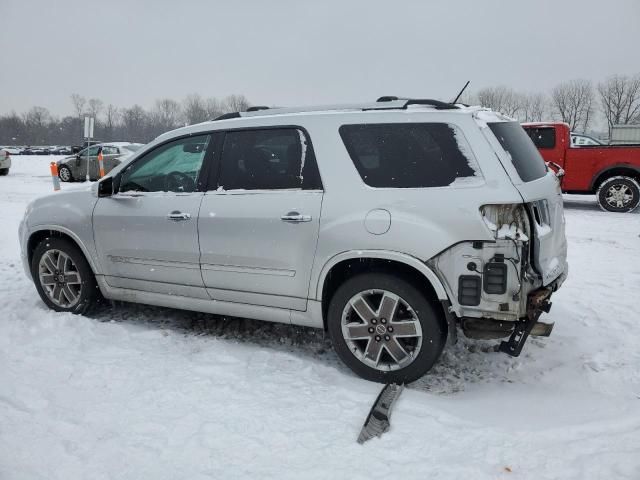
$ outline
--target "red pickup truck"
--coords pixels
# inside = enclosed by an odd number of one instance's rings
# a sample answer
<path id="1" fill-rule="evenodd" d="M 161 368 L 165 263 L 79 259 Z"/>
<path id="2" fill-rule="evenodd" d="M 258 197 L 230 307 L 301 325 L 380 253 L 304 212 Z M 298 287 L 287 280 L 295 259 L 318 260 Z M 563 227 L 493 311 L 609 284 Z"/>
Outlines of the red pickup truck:
<path id="1" fill-rule="evenodd" d="M 595 194 L 601 209 L 613 212 L 630 212 L 637 208 L 640 202 L 640 145 L 590 145 L 572 146 L 570 139 L 571 133 L 568 124 L 559 122 L 527 123 L 522 125 L 538 149 L 544 159 L 551 168 L 565 170 L 561 182 L 562 192 L 577 194 Z"/>

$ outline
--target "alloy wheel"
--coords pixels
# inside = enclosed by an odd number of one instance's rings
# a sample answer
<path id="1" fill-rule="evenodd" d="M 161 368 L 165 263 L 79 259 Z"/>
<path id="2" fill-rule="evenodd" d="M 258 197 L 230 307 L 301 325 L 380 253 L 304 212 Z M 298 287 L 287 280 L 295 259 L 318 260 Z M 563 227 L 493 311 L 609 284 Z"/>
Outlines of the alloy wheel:
<path id="1" fill-rule="evenodd" d="M 70 179 L 70 173 L 68 169 L 69 168 L 63 167 L 59 170 L 59 175 L 61 180 L 65 181 L 69 181 Z"/>
<path id="2" fill-rule="evenodd" d="M 63 308 L 72 308 L 79 302 L 82 286 L 82 280 L 79 272 L 75 264 L 69 255 L 57 249 L 52 249 L 45 252 L 40 259 L 38 267 L 39 279 L 41 286 L 51 301 L 56 305 Z"/>
<path id="3" fill-rule="evenodd" d="M 615 208 L 622 208 L 626 207 L 631 204 L 634 199 L 634 193 L 632 189 L 626 185 L 621 183 L 617 183 L 610 186 L 607 191 L 605 195 L 605 201 L 611 206 Z"/>
<path id="4" fill-rule="evenodd" d="M 379 371 L 391 371 L 401 369 L 412 363 L 419 353 L 422 346 L 423 335 L 420 322 L 416 313 L 410 305 L 402 298 L 390 291 L 376 289 L 361 292 L 353 296 L 344 308 L 341 323 L 343 337 L 353 355 L 366 365 Z"/>

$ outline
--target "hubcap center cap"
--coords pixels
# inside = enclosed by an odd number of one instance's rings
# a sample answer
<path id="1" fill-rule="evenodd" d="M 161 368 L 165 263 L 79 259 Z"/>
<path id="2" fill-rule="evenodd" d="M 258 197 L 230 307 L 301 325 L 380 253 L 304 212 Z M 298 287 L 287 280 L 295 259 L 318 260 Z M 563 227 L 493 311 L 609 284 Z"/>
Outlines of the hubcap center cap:
<path id="1" fill-rule="evenodd" d="M 376 333 L 380 335 L 381 335 L 385 334 L 387 330 L 385 326 L 385 325 L 380 324 L 376 326 Z"/>

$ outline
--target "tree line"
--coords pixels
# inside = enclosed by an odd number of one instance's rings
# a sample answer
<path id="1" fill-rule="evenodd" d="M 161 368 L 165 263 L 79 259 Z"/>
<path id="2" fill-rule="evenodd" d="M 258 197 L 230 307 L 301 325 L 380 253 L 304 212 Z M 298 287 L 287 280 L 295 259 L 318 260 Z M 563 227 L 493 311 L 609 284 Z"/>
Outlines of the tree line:
<path id="1" fill-rule="evenodd" d="M 183 126 L 210 120 L 225 113 L 245 110 L 251 105 L 244 95 L 231 95 L 221 99 L 213 97 L 205 98 L 197 94 L 190 94 L 180 102 L 167 98 L 157 100 L 151 109 L 146 109 L 139 105 L 134 105 L 129 108 L 119 108 L 112 104 L 105 105 L 100 99 L 94 98 L 89 99 L 74 93 L 71 98 L 74 114 L 58 118 L 54 116 L 44 107 L 36 106 L 22 114 L 13 113 L 0 116 L 0 145 L 79 145 L 83 144 L 84 116 L 95 117 L 94 138 L 103 141 L 126 141 L 146 143 L 164 132 Z"/>
<path id="2" fill-rule="evenodd" d="M 251 105 L 244 95 L 233 95 L 220 99 L 214 97 L 204 98 L 197 94 L 192 94 L 180 101 L 167 98 L 157 100 L 149 110 L 137 105 L 127 108 L 119 108 L 112 104 L 105 105 L 100 99 L 73 94 L 71 98 L 74 114 L 59 118 L 53 116 L 46 108 L 37 106 L 22 114 L 13 113 L 0 116 L 0 145 L 77 145 L 82 143 L 84 115 L 96 118 L 94 137 L 102 141 L 128 141 L 146 143 L 162 133 L 172 129 L 212 119 L 224 113 L 245 110 Z M 468 104 L 481 105 L 503 113 L 523 122 L 558 120 L 568 123 L 573 131 L 584 132 L 605 122 L 609 133 L 614 124 L 640 124 L 640 73 L 635 75 L 613 75 L 596 84 L 588 80 L 578 79 L 562 82 L 546 93 L 523 93 L 506 86 L 491 86 L 465 95 L 461 101 Z"/>
<path id="3" fill-rule="evenodd" d="M 594 127 L 599 120 L 605 120 L 609 136 L 612 126 L 620 124 L 640 124 L 640 73 L 635 75 L 613 75 L 595 85 L 590 80 L 576 79 L 560 83 L 548 93 L 522 93 L 505 86 L 490 87 L 484 88 L 464 98 L 464 103 L 478 104 L 500 112 L 524 122 L 558 120 L 568 123 L 572 131 L 583 133 Z"/>

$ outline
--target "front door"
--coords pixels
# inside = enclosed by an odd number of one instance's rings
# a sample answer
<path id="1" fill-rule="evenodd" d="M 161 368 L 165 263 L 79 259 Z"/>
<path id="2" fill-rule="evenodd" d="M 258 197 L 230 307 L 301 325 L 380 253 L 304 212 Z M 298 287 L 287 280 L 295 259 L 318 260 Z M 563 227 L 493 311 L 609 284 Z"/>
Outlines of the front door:
<path id="1" fill-rule="evenodd" d="M 271 129 L 236 131 L 226 133 L 221 154 L 219 176 L 204 197 L 198 221 L 201 255 L 202 276 L 210 296 L 215 300 L 220 300 L 298 310 L 306 310 L 309 282 L 317 244 L 322 197 L 323 193 L 311 144 L 304 132 L 295 128 L 275 128 Z"/>
<path id="2" fill-rule="evenodd" d="M 110 197 L 100 198 L 95 208 L 93 220 L 96 248 L 108 283 L 112 286 L 167 294 L 207 298 L 200 272 L 197 224 L 199 210 L 204 195 L 198 187 L 199 176 L 210 141 L 210 135 L 200 135 L 176 140 L 162 145 L 136 160 L 122 172 L 118 193 Z"/>

